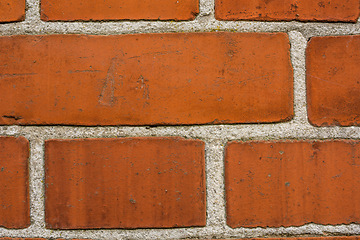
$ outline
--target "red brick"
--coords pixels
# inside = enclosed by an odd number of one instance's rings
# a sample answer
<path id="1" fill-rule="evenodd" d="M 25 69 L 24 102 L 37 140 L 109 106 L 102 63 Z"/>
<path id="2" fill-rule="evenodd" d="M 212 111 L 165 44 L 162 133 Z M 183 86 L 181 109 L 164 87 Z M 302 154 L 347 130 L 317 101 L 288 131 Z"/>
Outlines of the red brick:
<path id="1" fill-rule="evenodd" d="M 72 35 L 0 37 L 0 64 L 1 79 L 0 86 L 0 124 L 41 125 L 63 124 L 68 125 L 165 125 L 277 122 L 291 119 L 293 114 L 293 76 L 289 53 L 289 43 L 287 35 L 283 33 L 185 33 L 181 34 L 145 34 L 118 36 L 80 36 Z"/>
<path id="2" fill-rule="evenodd" d="M 360 36 L 342 36 L 340 37 L 320 37 L 312 38 L 307 49 L 307 87 L 308 115 L 310 123 L 316 126 L 331 126 L 335 125 L 344 126 L 360 126 L 360 82 L 359 78 L 360 72 L 360 51 Z"/>
<path id="3" fill-rule="evenodd" d="M 129 1 L 107 0 L 100 1 L 96 0 L 74 0 L 70 1 L 66 0 L 41 0 L 41 19 L 47 21 L 55 21 L 59 20 L 64 21 L 87 20 L 159 20 L 193 20 L 199 12 L 199 0 L 180 0 L 176 1 L 162 0 L 133 0 Z"/>
<path id="4" fill-rule="evenodd" d="M 215 0 L 215 17 L 219 20 L 250 20 L 273 21 L 290 21 L 294 20 L 305 21 L 323 21 L 334 22 L 338 21 L 345 22 L 356 22 L 359 16 L 359 0 L 331 0 L 327 1 L 319 0 L 278 0 L 274 1 L 264 0 L 251 1 L 247 0 L 239 0 L 235 1 L 231 0 Z"/>
<path id="5" fill-rule="evenodd" d="M 52 140 L 46 141 L 46 223 L 48 228 L 59 229 L 125 228 L 159 228 L 201 226 L 206 225 L 206 218 L 204 158 L 204 142 L 197 140 L 187 140 L 180 138 L 126 138 L 122 139 L 91 139 L 69 140 Z"/>
<path id="6" fill-rule="evenodd" d="M 22 137 L 17 138 L 13 137 L 0 137 L 0 213 L 0 226 L 7 228 L 24 228 L 30 225 L 29 195 L 28 178 L 28 168 L 29 146 L 28 141 Z"/>
<path id="7" fill-rule="evenodd" d="M 21 21 L 25 19 L 25 0 L 0 0 L 0 22 L 10 22 Z"/>
<path id="8" fill-rule="evenodd" d="M 360 222 L 360 193 L 359 189 L 360 177 L 360 141 L 342 140 L 332 140 L 330 141 L 296 141 L 274 142 L 231 142 L 226 149 L 225 175 L 227 210 L 227 222 L 230 227 L 265 227 L 298 226 L 308 223 L 326 224 L 347 224 Z"/>

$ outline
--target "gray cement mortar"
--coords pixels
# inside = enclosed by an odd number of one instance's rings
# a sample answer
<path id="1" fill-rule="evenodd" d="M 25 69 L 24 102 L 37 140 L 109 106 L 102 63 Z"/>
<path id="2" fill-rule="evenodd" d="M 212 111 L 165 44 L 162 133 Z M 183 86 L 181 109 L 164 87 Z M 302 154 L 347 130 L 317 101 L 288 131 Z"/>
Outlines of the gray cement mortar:
<path id="1" fill-rule="evenodd" d="M 288 33 L 291 45 L 291 59 L 294 70 L 294 103 L 295 117 L 291 122 L 272 124 L 212 125 L 194 126 L 133 127 L 80 127 L 58 126 L 0 126 L 0 136 L 25 136 L 30 142 L 30 187 L 31 227 L 19 230 L 0 228 L 0 237 L 32 237 L 53 238 L 116 239 L 191 239 L 267 237 L 360 235 L 360 224 L 339 225 L 333 226 L 329 225 L 309 224 L 297 227 L 263 228 L 240 228 L 232 229 L 226 225 L 226 214 L 224 194 L 224 149 L 228 141 L 239 140 L 327 139 L 360 139 L 360 127 L 325 127 L 317 128 L 310 125 L 307 119 L 305 78 L 305 51 L 308 39 L 314 36 L 345 35 L 360 34 L 360 23 L 318 23 L 284 22 L 217 21 L 214 17 L 214 2 L 210 0 L 200 0 L 200 13 L 194 21 L 173 22 L 151 21 L 119 21 L 97 22 L 41 22 L 40 17 L 40 5 L 39 0 L 27 0 L 27 12 L 25 22 L 0 24 L 0 35 L 79 34 L 104 35 L 143 33 L 176 32 L 198 32 L 221 31 L 244 32 L 284 32 Z M 101 138 L 138 137 L 141 136 L 177 136 L 200 139 L 206 143 L 207 218 L 207 227 L 164 229 L 148 229 L 126 230 L 121 229 L 99 230 L 50 230 L 45 228 L 44 203 L 44 140 L 50 139 Z"/>

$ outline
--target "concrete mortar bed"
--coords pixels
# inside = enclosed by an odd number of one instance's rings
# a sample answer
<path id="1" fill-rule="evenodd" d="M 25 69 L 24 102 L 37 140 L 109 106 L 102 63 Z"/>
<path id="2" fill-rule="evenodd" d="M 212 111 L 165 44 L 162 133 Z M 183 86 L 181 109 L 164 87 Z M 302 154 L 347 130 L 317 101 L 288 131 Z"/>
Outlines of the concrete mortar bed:
<path id="1" fill-rule="evenodd" d="M 198 32 L 221 31 L 248 32 L 284 32 L 288 33 L 291 45 L 291 59 L 294 71 L 294 100 L 295 116 L 293 120 L 285 123 L 271 124 L 212 125 L 190 126 L 134 127 L 79 127 L 57 126 L 0 126 L 0 135 L 5 136 L 25 136 L 30 142 L 30 192 L 31 226 L 25 229 L 15 230 L 0 228 L 0 237 L 24 237 L 106 239 L 184 239 L 271 237 L 360 235 L 360 224 L 340 225 L 332 226 L 328 225 L 308 224 L 299 227 L 261 228 L 240 228 L 232 229 L 226 225 L 224 190 L 224 148 L 227 142 L 233 140 L 271 140 L 294 139 L 360 139 L 360 127 L 313 127 L 308 123 L 306 105 L 305 68 L 305 51 L 308 39 L 314 36 L 347 35 L 360 34 L 360 23 L 319 23 L 281 22 L 217 21 L 214 17 L 214 2 L 209 0 L 200 0 L 200 13 L 194 21 L 173 22 L 147 21 L 74 22 L 40 22 L 40 0 L 27 0 L 27 12 L 25 21 L 17 23 L 0 24 L 0 31 L 2 36 L 9 35 L 72 34 L 110 35 L 119 34 L 173 32 Z M 45 228 L 44 203 L 44 139 L 102 138 L 137 137 L 141 136 L 176 136 L 200 139 L 206 142 L 207 226 L 199 228 L 150 229 L 126 230 L 121 229 L 101 230 L 50 230 Z"/>

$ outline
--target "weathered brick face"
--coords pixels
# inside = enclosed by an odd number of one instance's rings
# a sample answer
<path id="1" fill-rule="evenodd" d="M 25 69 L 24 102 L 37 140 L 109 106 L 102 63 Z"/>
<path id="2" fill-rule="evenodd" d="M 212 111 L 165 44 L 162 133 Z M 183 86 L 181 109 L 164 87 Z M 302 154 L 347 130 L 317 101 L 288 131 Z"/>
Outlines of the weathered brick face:
<path id="1" fill-rule="evenodd" d="M 330 224 L 347 224 L 360 221 L 360 213 L 358 209 L 358 203 L 360 199 L 360 192 L 356 190 L 360 181 L 359 175 L 360 167 L 360 146 L 358 141 L 342 141 L 294 141 L 272 142 L 235 142 L 229 143 L 226 150 L 225 165 L 225 181 L 227 204 L 227 224 L 232 227 L 265 227 L 300 226 L 307 223 Z"/>
<path id="2" fill-rule="evenodd" d="M 202 226 L 206 225 L 204 162 L 204 143 L 200 141 L 177 138 L 127 138 L 123 139 L 53 140 L 46 141 L 46 223 L 49 228 L 62 229 L 115 228 L 160 228 Z"/>
<path id="3" fill-rule="evenodd" d="M 11 60 L 3 70 L 6 74 L 1 85 L 0 103 L 3 107 L 0 114 L 13 117 L 2 117 L 2 124 L 26 124 L 109 125 L 169 125 L 253 122 L 277 122 L 291 119 L 293 114 L 292 71 L 290 61 L 288 38 L 285 34 L 201 33 L 203 34 L 150 34 L 106 37 L 92 36 L 49 36 L 5 37 L 0 39 L 1 57 L 5 62 L 11 55 L 23 61 Z M 275 67 L 270 62 L 278 62 Z"/>
<path id="4" fill-rule="evenodd" d="M 359 1 L 355 0 L 333 0 L 329 1 L 317 0 L 303 0 L 299 1 L 293 0 L 274 0 L 276 1 L 262 0 L 255 1 L 241 0 L 236 1 L 228 0 L 215 0 L 215 15 L 218 20 L 247 20 L 270 21 L 290 21 L 294 20 L 305 21 L 321 21 L 336 22 L 340 21 L 347 22 L 356 22 L 359 16 Z"/>
<path id="5" fill-rule="evenodd" d="M 30 225 L 29 193 L 28 176 L 28 167 L 29 145 L 27 140 L 22 137 L 17 138 L 11 137 L 0 137 L 0 213 L 0 226 L 7 228 L 24 228 Z"/>
<path id="6" fill-rule="evenodd" d="M 7 61 L 7 65 L 3 67 L 4 79 L 0 84 L 0 103 L 3 107 L 0 111 L 2 124 L 41 125 L 65 124 L 70 125 L 167 125 L 275 122 L 290 120 L 293 114 L 293 81 L 288 39 L 285 34 L 200 33 L 196 34 L 149 34 L 122 36 L 36 36 L 5 37 L 0 38 L 0 61 L 5 61 L 12 56 L 23 61 Z M 276 67 L 270 62 L 277 62 Z"/>
<path id="7" fill-rule="evenodd" d="M 45 21 L 54 21 L 95 20 L 193 20 L 199 12 L 199 1 L 195 0 L 167 1 L 169 0 L 137 0 L 127 1 L 107 0 L 103 1 L 91 0 L 75 0 L 71 1 L 63 0 L 41 0 L 41 19 Z"/>
<path id="8" fill-rule="evenodd" d="M 307 93 L 309 121 L 316 126 L 331 126 L 335 125 L 342 126 L 360 126 L 360 85 L 359 74 L 360 76 L 359 59 L 360 55 L 358 51 L 360 44 L 360 36 L 340 36 L 338 37 L 320 37 L 312 38 L 307 49 Z"/>
<path id="9" fill-rule="evenodd" d="M 25 0 L 0 0 L 0 23 L 15 22 L 21 21 L 25 19 Z"/>

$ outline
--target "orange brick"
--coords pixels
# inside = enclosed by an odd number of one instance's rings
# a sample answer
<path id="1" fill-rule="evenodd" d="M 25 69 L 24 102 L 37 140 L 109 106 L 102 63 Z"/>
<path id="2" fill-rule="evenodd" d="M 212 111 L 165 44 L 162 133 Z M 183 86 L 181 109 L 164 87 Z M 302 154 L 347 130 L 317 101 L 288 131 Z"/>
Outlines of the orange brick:
<path id="1" fill-rule="evenodd" d="M 25 0 L 0 0 L 0 22 L 10 22 L 21 21 L 25 19 Z"/>
<path id="2" fill-rule="evenodd" d="M 360 82 L 359 78 L 360 72 L 360 52 L 357 50 L 360 49 L 360 36 L 342 36 L 340 37 L 320 37 L 312 38 L 307 49 L 307 87 L 308 115 L 310 123 L 316 126 L 331 126 L 335 125 L 344 126 L 360 126 Z"/>
<path id="3" fill-rule="evenodd" d="M 287 35 L 283 33 L 184 33 L 180 34 L 147 34 L 116 36 L 83 36 L 69 35 L 0 37 L 0 61 L 7 64 L 0 64 L 0 124 L 41 125 L 63 124 L 68 125 L 166 125 L 276 122 L 290 120 L 293 115 L 293 76 L 289 53 L 289 43 Z"/>
<path id="4" fill-rule="evenodd" d="M 28 168 L 29 146 L 28 141 L 22 137 L 17 138 L 11 137 L 0 137 L 0 213 L 0 226 L 8 228 L 24 228 L 30 225 L 29 200 L 28 173 Z"/>
<path id="5" fill-rule="evenodd" d="M 218 20 L 250 20 L 273 21 L 289 21 L 293 20 L 306 21 L 323 21 L 334 22 L 338 21 L 345 22 L 356 22 L 359 16 L 359 0 L 331 0 L 327 1 L 319 0 L 278 0 L 274 1 L 264 0 L 251 1 L 247 0 L 239 0 L 235 1 L 231 0 L 215 0 L 215 15 Z"/>
<path id="6" fill-rule="evenodd" d="M 359 189 L 360 177 L 360 142 L 348 140 L 331 140 L 329 141 L 296 141 L 274 142 L 235 142 L 229 143 L 226 149 L 225 176 L 227 208 L 227 222 L 230 227 L 265 227 L 298 226 L 308 223 L 314 223 L 327 225 L 360 223 L 360 193 Z"/>
<path id="7" fill-rule="evenodd" d="M 206 219 L 204 153 L 204 142 L 197 140 L 187 140 L 180 138 L 126 138 L 122 139 L 91 139 L 69 140 L 52 140 L 46 141 L 46 223 L 48 228 L 59 229 L 125 228 L 160 228 L 202 226 L 206 225 Z"/>
<path id="8" fill-rule="evenodd" d="M 176 1 L 162 0 L 133 0 L 129 1 L 107 0 L 100 1 L 96 0 L 74 0 L 70 1 L 66 0 L 41 0 L 41 19 L 47 21 L 54 21 L 59 20 L 64 21 L 87 20 L 168 20 L 193 20 L 199 12 L 199 0 L 180 0 Z"/>

